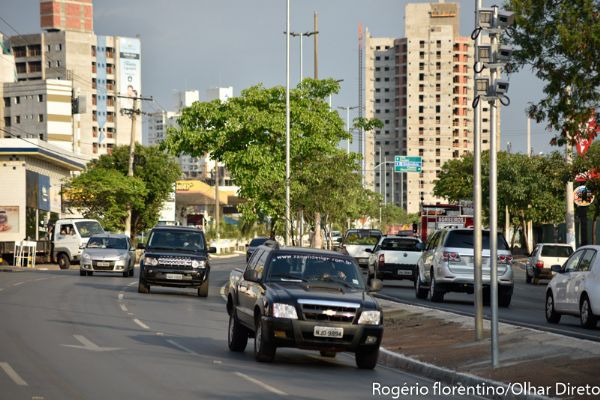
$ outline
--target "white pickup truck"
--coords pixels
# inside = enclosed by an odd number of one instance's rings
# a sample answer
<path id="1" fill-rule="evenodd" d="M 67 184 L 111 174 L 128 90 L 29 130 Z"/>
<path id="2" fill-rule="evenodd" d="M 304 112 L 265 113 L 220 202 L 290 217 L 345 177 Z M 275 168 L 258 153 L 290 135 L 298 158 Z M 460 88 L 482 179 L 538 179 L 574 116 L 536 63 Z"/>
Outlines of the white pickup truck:
<path id="1" fill-rule="evenodd" d="M 370 282 L 373 278 L 384 279 L 399 280 L 406 279 L 415 282 L 417 267 L 417 263 L 423 251 L 424 246 L 420 239 L 416 237 L 406 236 L 383 236 L 372 250 L 367 250 L 370 255 L 368 263 L 368 278 Z"/>

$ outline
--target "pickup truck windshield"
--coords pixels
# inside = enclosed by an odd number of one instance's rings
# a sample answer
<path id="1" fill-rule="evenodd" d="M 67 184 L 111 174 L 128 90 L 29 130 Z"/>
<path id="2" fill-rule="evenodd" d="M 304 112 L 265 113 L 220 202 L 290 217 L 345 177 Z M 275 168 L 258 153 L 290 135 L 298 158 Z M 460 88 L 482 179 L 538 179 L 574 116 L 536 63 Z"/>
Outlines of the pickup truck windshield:
<path id="1" fill-rule="evenodd" d="M 94 235 L 104 233 L 102 226 L 96 221 L 81 221 L 75 223 L 76 226 L 79 233 L 82 238 L 88 238 Z"/>
<path id="2" fill-rule="evenodd" d="M 342 258 L 327 256 L 287 254 L 283 254 L 275 257 L 270 262 L 266 281 L 295 282 L 333 282 L 348 287 L 360 289 L 364 289 L 364 283 L 360 274 L 355 265 L 352 261 Z"/>
<path id="3" fill-rule="evenodd" d="M 152 233 L 148 241 L 147 249 L 156 248 L 189 251 L 201 251 L 205 249 L 204 244 L 204 238 L 202 233 L 190 231 L 188 232 L 182 231 L 157 230 Z"/>

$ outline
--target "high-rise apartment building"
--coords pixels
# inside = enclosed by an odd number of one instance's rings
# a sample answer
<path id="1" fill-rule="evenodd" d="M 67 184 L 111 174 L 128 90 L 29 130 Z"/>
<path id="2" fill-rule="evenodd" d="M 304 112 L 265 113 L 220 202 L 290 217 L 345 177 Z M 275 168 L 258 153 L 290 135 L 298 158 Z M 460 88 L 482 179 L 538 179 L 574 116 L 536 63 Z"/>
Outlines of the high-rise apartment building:
<path id="1" fill-rule="evenodd" d="M 421 202 L 427 204 L 445 201 L 433 195 L 434 182 L 446 160 L 456 159 L 473 150 L 473 113 L 472 109 L 474 46 L 470 37 L 459 36 L 459 4 L 442 2 L 434 3 L 407 4 L 405 10 L 405 38 L 373 38 L 367 29 L 365 35 L 365 115 L 369 118 L 378 118 L 385 125 L 366 136 L 365 144 L 365 182 L 369 188 L 384 195 L 387 203 L 401 206 L 411 213 L 418 213 Z M 393 173 L 393 162 L 396 155 L 421 156 L 423 161 L 422 173 Z M 489 104 L 482 105 L 482 149 L 489 149 Z"/>
<path id="2" fill-rule="evenodd" d="M 35 88 L 43 89 L 44 85 L 32 85 L 32 81 L 64 80 L 73 82 L 71 97 L 76 105 L 72 114 L 48 113 L 45 131 L 28 131 L 29 127 L 22 125 L 23 116 L 11 113 L 11 128 L 22 137 L 44 137 L 64 148 L 71 148 L 74 152 L 95 157 L 111 152 L 115 145 L 129 145 L 132 132 L 134 128 L 137 142 L 141 142 L 141 118 L 137 119 L 136 126 L 132 127 L 132 120 L 126 115 L 122 115 L 121 110 L 133 107 L 133 99 L 118 96 L 141 97 L 141 44 L 138 38 L 96 35 L 93 31 L 93 19 L 92 0 L 40 0 L 40 17 L 42 33 L 11 36 L 9 40 L 16 68 L 16 83 L 11 83 L 11 90 L 22 95 L 7 96 L 5 89 L 4 101 L 13 104 L 22 96 L 34 97 L 45 94 Z M 58 125 L 50 122 L 62 123 L 61 128 L 68 125 L 72 128 L 69 135 L 64 130 L 56 131 Z M 23 93 L 19 85 L 32 87 L 31 93 Z M 50 102 L 57 99 L 49 92 L 45 98 Z M 6 112 L 0 124 L 5 124 Z"/>

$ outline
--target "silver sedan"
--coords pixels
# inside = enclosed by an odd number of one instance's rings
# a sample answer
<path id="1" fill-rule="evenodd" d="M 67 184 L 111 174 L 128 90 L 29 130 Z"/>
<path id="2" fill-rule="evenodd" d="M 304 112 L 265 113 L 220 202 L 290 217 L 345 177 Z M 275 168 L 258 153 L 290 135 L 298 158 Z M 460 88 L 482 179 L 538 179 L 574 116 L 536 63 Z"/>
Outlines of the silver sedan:
<path id="1" fill-rule="evenodd" d="M 122 273 L 123 277 L 134 276 L 135 250 L 131 245 L 129 238 L 125 235 L 121 234 L 109 234 L 105 233 L 92 236 L 83 250 L 80 265 L 80 276 L 91 275 L 95 272 Z"/>

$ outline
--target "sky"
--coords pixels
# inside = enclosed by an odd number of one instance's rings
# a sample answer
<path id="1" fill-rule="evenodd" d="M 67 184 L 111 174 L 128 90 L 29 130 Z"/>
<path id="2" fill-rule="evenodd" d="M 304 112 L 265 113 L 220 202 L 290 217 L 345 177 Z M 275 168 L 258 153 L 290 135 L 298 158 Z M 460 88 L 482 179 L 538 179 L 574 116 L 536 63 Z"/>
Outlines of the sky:
<path id="1" fill-rule="evenodd" d="M 205 96 L 206 89 L 219 86 L 233 86 L 235 95 L 247 87 L 261 83 L 265 86 L 286 85 L 286 50 L 284 33 L 286 25 L 286 0 L 95 0 L 94 5 L 94 30 L 96 34 L 134 37 L 139 34 L 142 42 L 142 96 L 153 96 L 156 102 L 143 104 L 144 111 L 174 110 L 173 93 L 184 90 L 200 90 L 201 101 Z M 360 22 L 376 37 L 404 37 L 404 7 L 410 1 L 392 0 L 290 0 L 291 31 L 301 32 L 313 31 L 313 13 L 318 12 L 319 40 L 318 44 L 319 78 L 343 79 L 340 93 L 332 97 L 332 106 L 356 106 L 358 101 L 358 26 Z M 501 148 L 506 151 L 509 141 L 512 152 L 526 152 L 526 108 L 528 103 L 537 101 L 543 96 L 543 84 L 529 70 L 509 75 L 511 105 L 501 109 Z M 40 32 L 39 21 L 39 0 L 0 0 L 0 14 L 13 28 L 0 20 L 0 32 L 8 36 Z M 532 123 L 532 146 L 535 154 L 558 150 L 549 144 L 552 134 L 545 129 L 545 124 Z M 474 26 L 474 0 L 461 0 L 460 4 L 461 22 L 460 30 L 462 35 L 469 36 Z M 299 38 L 290 38 L 290 83 L 293 87 L 299 82 Z M 313 76 L 313 39 L 306 37 L 303 41 L 304 76 Z M 484 0 L 482 6 L 492 6 L 495 2 Z M 350 118 L 357 117 L 354 110 Z M 345 120 L 345 110 L 340 116 Z"/>

